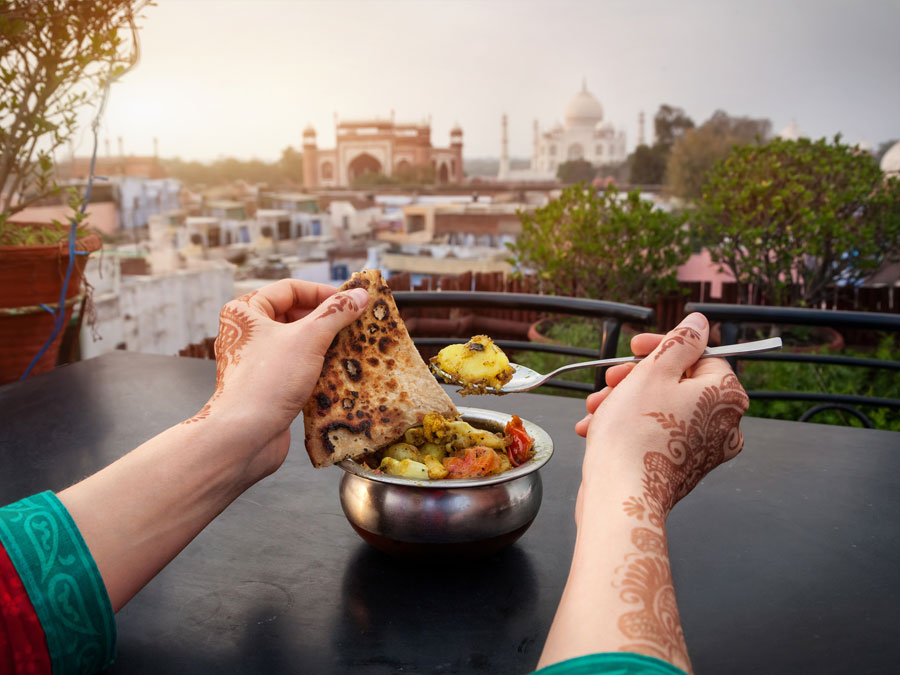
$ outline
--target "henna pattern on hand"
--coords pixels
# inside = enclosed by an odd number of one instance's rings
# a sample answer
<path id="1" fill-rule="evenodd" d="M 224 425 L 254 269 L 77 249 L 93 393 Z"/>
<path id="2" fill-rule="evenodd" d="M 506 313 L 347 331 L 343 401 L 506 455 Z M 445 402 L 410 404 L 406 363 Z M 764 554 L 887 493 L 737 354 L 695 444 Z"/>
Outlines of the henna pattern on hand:
<path id="1" fill-rule="evenodd" d="M 649 413 L 669 434 L 667 453 L 651 451 L 644 455 L 643 495 L 631 496 L 622 504 L 626 514 L 652 527 L 637 526 L 632 531 L 631 540 L 636 551 L 626 555 L 625 564 L 617 570 L 613 586 L 621 589 L 620 600 L 638 608 L 619 617 L 618 627 L 630 642 L 621 646 L 619 650 L 645 654 L 666 660 L 690 672 L 691 668 L 678 613 L 673 582 L 667 556 L 667 546 L 664 525 L 666 517 L 675 503 L 691 491 L 708 472 L 741 449 L 743 440 L 737 424 L 749 405 L 747 396 L 734 374 L 725 375 L 718 386 L 712 385 L 705 388 L 689 421 L 678 420 L 674 415 L 660 412 Z"/>
<path id="2" fill-rule="evenodd" d="M 258 293 L 258 290 L 253 290 L 236 298 L 236 302 L 244 302 L 249 304 L 250 299 Z"/>
<path id="3" fill-rule="evenodd" d="M 686 339 L 697 341 L 701 341 L 701 336 L 699 332 L 692 328 L 686 326 L 674 329 L 670 335 L 664 340 L 654 358 L 654 362 L 660 358 L 668 349 L 676 344 L 684 345 Z"/>
<path id="4" fill-rule="evenodd" d="M 356 311 L 357 307 L 349 295 L 341 295 L 335 297 L 327 309 L 315 319 L 316 321 L 335 313 L 338 311 L 344 311 L 349 307 L 352 311 Z"/>
<path id="5" fill-rule="evenodd" d="M 215 392 L 209 402 L 194 416 L 182 423 L 189 424 L 207 418 L 211 410 L 211 403 L 220 397 L 224 391 L 224 376 L 229 365 L 237 365 L 240 360 L 240 352 L 253 336 L 255 323 L 251 318 L 230 305 L 226 305 L 220 314 L 219 331 L 214 346 L 216 357 L 216 367 L 217 371 Z"/>

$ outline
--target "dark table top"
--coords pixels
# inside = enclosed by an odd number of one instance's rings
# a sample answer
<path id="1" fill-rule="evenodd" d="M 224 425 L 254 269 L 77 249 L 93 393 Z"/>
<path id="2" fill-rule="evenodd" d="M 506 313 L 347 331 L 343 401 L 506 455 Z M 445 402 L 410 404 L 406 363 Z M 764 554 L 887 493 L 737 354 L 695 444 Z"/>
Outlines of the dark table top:
<path id="1" fill-rule="evenodd" d="M 535 667 L 565 582 L 575 535 L 573 513 L 584 443 L 571 429 L 583 412 L 582 400 L 529 394 L 479 400 L 483 406 L 520 414 L 547 429 L 556 442 L 555 456 L 543 470 L 544 502 L 535 523 L 516 544 L 493 557 L 477 561 L 406 562 L 378 553 L 360 540 L 345 519 L 338 500 L 339 469 L 313 470 L 302 446 L 302 424 L 295 424 L 292 450 L 282 469 L 245 493 L 118 614 L 119 657 L 111 673 L 522 673 Z M 673 573 L 689 649 L 697 673 L 885 673 L 900 663 L 896 626 L 900 567 L 900 434 L 748 418 L 743 423 L 746 450 L 735 460 L 711 473 L 669 516 L 669 536 Z M 211 361 L 116 352 L 0 388 L 0 504 L 46 489 L 59 490 L 109 463 L 152 436 L 196 411 L 212 392 L 216 369 Z"/>

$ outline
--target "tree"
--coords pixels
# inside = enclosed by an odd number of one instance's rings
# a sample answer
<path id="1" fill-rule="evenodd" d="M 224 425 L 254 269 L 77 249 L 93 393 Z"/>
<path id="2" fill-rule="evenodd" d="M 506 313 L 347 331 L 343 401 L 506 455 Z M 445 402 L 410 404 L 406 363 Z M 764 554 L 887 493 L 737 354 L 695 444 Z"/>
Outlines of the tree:
<path id="1" fill-rule="evenodd" d="M 303 155 L 291 146 L 287 146 L 283 151 L 279 163 L 279 167 L 282 179 L 295 184 L 302 185 L 303 181 Z"/>
<path id="2" fill-rule="evenodd" d="M 666 162 L 668 154 L 667 148 L 661 144 L 657 144 L 651 147 L 646 145 L 638 146 L 631 157 L 629 182 L 634 185 L 658 185 L 663 183 L 665 176 Z"/>
<path id="3" fill-rule="evenodd" d="M 638 191 L 621 194 L 611 185 L 600 193 L 582 183 L 563 189 L 561 196 L 533 212 L 519 212 L 523 232 L 509 248 L 515 257 L 511 262 L 523 270 L 535 270 L 545 288 L 556 294 L 583 296 L 621 302 L 648 303 L 656 300 L 659 295 L 677 288 L 676 270 L 690 255 L 683 217 L 657 210 L 652 203 L 642 199 Z"/>
<path id="4" fill-rule="evenodd" d="M 687 199 L 698 199 L 708 174 L 716 162 L 724 158 L 735 145 L 767 140 L 771 131 L 771 122 L 766 119 L 756 119 L 745 117 L 732 117 L 720 109 L 698 128 L 687 131 L 684 135 L 674 146 L 667 160 L 666 177 L 666 184 L 670 194 Z"/>
<path id="5" fill-rule="evenodd" d="M 679 140 L 683 137 L 686 132 L 695 126 L 693 120 L 687 116 L 683 109 L 666 104 L 662 104 L 654 117 L 655 145 L 660 145 L 669 149 Z"/>
<path id="6" fill-rule="evenodd" d="M 0 141 L 0 189 L 4 192 L 0 206 L 2 219 L 60 190 L 52 179 L 54 151 L 69 141 L 75 132 L 77 111 L 93 99 L 103 87 L 135 64 L 137 57 L 136 14 L 150 3 L 146 0 L 0 0 Z"/>
<path id="7" fill-rule="evenodd" d="M 596 169 L 591 163 L 583 159 L 565 161 L 557 167 L 557 178 L 562 182 L 567 184 L 579 182 L 591 182 L 596 175 Z"/>
<path id="8" fill-rule="evenodd" d="M 694 121 L 680 108 L 666 104 L 662 104 L 654 117 L 655 142 L 652 146 L 642 144 L 633 152 L 629 159 L 630 167 L 629 182 L 633 184 L 658 185 L 664 183 L 667 160 L 672 147 L 686 132 L 694 127 Z"/>
<path id="9" fill-rule="evenodd" d="M 755 286 L 770 303 L 815 306 L 825 298 L 828 288 L 836 284 L 856 284 L 887 261 L 900 257 L 900 179 L 886 180 L 872 157 L 840 142 L 839 136 L 830 144 L 826 139 L 789 141 L 776 138 L 763 146 L 752 144 L 735 147 L 710 173 L 696 217 L 699 233 L 714 259 L 734 274 L 743 300 L 749 300 L 749 285 Z"/>

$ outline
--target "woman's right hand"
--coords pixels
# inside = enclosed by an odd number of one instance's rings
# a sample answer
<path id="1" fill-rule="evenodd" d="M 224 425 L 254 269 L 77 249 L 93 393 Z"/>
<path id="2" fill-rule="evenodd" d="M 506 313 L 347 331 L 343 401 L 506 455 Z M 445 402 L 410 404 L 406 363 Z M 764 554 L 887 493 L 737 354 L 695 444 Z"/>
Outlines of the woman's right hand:
<path id="1" fill-rule="evenodd" d="M 713 358 L 698 360 L 707 344 L 709 326 L 702 314 L 692 314 L 666 336 L 643 334 L 632 339 L 633 352 L 647 357 L 639 363 L 618 366 L 607 371 L 607 388 L 588 397 L 588 415 L 576 425 L 576 431 L 588 438 L 584 480 L 590 480 L 596 469 L 601 474 L 612 469 L 624 478 L 640 485 L 647 501 L 645 505 L 664 519 L 674 504 L 688 493 L 712 469 L 735 456 L 742 449 L 743 441 L 738 425 L 748 405 L 747 396 L 726 361 Z"/>

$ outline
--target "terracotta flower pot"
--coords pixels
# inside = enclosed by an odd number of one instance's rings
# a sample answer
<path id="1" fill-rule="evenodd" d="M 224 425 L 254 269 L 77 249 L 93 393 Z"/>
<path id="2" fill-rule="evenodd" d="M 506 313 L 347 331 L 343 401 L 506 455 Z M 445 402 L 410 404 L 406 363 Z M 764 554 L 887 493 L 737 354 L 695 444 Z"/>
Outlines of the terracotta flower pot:
<path id="1" fill-rule="evenodd" d="M 54 325 L 54 317 L 40 305 L 44 304 L 55 309 L 59 302 L 62 285 L 69 262 L 68 238 L 64 238 L 56 245 L 0 246 L 0 385 L 18 380 L 49 337 Z M 77 255 L 67 290 L 64 326 L 68 324 L 72 314 L 72 309 L 82 291 L 82 278 L 88 255 Z M 51 370 L 56 362 L 63 331 L 60 333 L 31 370 L 32 374 Z M 102 247 L 101 238 L 94 233 L 77 238 L 76 250 L 90 253 Z M 18 226 L 18 223 L 8 223 L 6 227 Z"/>

